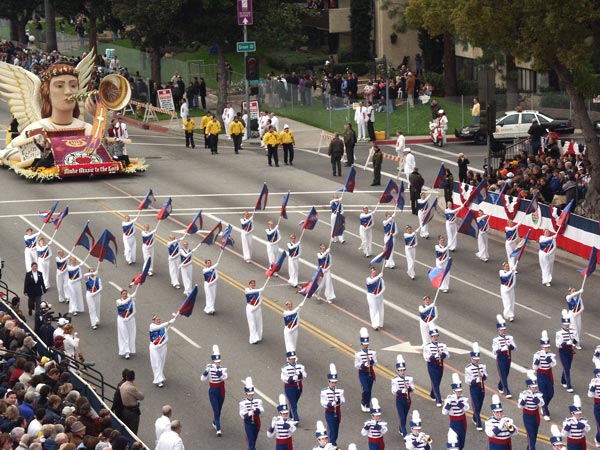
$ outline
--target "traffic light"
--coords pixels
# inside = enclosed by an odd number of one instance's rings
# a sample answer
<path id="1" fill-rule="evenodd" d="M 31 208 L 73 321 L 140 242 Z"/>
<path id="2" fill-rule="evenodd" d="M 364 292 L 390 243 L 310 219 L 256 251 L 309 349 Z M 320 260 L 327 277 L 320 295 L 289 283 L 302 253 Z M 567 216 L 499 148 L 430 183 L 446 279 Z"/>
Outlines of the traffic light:
<path id="1" fill-rule="evenodd" d="M 259 63 L 258 58 L 251 56 L 247 56 L 245 61 L 246 75 L 246 80 L 257 80 L 260 78 L 259 73 Z"/>

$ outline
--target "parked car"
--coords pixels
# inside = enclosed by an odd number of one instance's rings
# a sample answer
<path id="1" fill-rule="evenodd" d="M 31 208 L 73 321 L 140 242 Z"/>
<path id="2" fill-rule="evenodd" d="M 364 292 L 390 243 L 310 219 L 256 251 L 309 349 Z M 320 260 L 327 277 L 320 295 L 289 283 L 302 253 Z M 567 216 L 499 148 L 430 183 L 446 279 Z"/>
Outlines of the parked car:
<path id="1" fill-rule="evenodd" d="M 523 138 L 528 136 L 527 131 L 535 117 L 544 128 L 562 135 L 574 133 L 574 128 L 570 120 L 558 118 L 554 119 L 537 111 L 531 110 L 523 110 L 521 111 L 508 111 L 496 119 L 496 129 L 493 135 L 496 140 L 512 140 L 518 138 Z M 455 136 L 460 139 L 465 140 L 470 140 L 477 144 L 485 144 L 488 138 L 482 133 L 479 125 L 469 125 L 455 131 Z"/>

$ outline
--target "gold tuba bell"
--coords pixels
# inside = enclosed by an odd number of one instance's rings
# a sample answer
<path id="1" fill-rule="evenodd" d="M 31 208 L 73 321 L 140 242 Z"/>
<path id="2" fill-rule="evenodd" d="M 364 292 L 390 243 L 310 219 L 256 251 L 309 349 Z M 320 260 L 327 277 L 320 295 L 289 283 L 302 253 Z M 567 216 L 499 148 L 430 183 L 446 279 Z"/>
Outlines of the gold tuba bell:
<path id="1" fill-rule="evenodd" d="M 98 90 L 97 95 L 100 101 L 110 110 L 117 111 L 123 109 L 128 104 L 131 97 L 131 90 L 129 82 L 125 77 L 117 74 L 108 74 L 101 81 Z"/>

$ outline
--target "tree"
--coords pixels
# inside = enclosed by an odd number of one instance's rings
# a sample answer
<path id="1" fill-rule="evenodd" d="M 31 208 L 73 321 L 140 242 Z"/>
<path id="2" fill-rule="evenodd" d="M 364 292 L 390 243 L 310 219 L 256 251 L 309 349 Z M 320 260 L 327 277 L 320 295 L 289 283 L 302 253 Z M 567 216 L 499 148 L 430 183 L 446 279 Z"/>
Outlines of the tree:
<path id="1" fill-rule="evenodd" d="M 0 10 L 0 17 L 10 19 L 10 36 L 11 40 L 15 40 L 20 42 L 26 44 L 27 40 L 25 32 L 26 26 L 36 8 L 43 4 L 43 0 L 3 0 Z"/>
<path id="2" fill-rule="evenodd" d="M 58 49 L 57 42 L 56 28 L 55 9 L 53 0 L 44 0 L 44 7 L 46 26 L 46 51 L 50 52 Z"/>
<path id="3" fill-rule="evenodd" d="M 561 0 L 529 0 L 525 2 L 514 2 L 510 0 L 456 0 L 456 5 L 449 17 L 458 33 L 477 46 L 496 46 L 517 58 L 531 61 L 536 71 L 553 71 L 570 98 L 578 127 L 582 129 L 591 171 L 591 179 L 584 206 L 589 217 L 600 220 L 600 145 L 595 133 L 591 119 L 586 110 L 585 97 L 600 93 L 600 77 L 597 70 L 600 59 L 600 34 L 597 29 L 600 18 L 600 4 L 593 0 L 581 0 L 575 4 Z"/>
<path id="4" fill-rule="evenodd" d="M 364 0 L 351 0 L 350 9 L 350 19 L 351 37 L 352 53 L 355 60 L 360 61 L 371 59 L 372 55 L 371 50 L 372 16 L 371 11 L 371 2 Z"/>

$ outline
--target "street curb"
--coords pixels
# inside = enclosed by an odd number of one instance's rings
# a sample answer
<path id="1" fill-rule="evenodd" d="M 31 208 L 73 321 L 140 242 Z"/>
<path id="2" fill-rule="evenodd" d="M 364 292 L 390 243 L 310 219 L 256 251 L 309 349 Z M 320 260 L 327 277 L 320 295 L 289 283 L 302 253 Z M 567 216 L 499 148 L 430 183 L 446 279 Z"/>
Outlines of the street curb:
<path id="1" fill-rule="evenodd" d="M 423 144 L 432 143 L 430 136 L 416 136 L 414 137 L 406 137 L 405 141 L 407 145 L 408 144 Z M 378 145 L 396 145 L 396 139 L 387 139 L 385 140 L 377 140 L 374 142 Z M 461 140 L 455 137 L 447 136 L 446 142 L 460 142 Z"/>
<path id="2" fill-rule="evenodd" d="M 147 123 L 134 119 L 122 116 L 123 121 L 130 125 L 135 126 L 139 128 L 150 130 L 163 133 L 167 133 L 171 130 L 168 128 L 160 125 Z"/>

